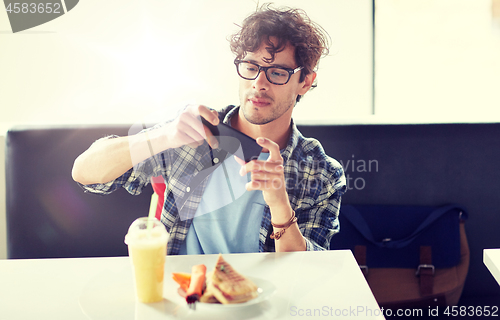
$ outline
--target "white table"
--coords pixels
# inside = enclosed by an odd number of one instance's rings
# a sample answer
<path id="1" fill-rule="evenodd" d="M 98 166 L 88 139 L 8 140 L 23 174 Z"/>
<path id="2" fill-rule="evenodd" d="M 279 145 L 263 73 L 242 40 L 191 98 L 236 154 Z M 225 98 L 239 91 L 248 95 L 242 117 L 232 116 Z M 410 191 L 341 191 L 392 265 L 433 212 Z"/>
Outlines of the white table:
<path id="1" fill-rule="evenodd" d="M 483 252 L 483 261 L 491 273 L 499 284 L 500 286 L 500 249 L 484 249 Z"/>
<path id="2" fill-rule="evenodd" d="M 75 319 L 170 319 L 175 318 L 198 319 L 283 319 L 334 318 L 385 319 L 351 252 L 346 250 L 321 252 L 228 254 L 223 257 L 237 270 L 245 275 L 270 281 L 276 286 L 276 292 L 265 301 L 242 308 L 213 308 L 199 303 L 196 311 L 190 310 L 183 299 L 177 293 L 178 286 L 171 278 L 171 272 L 190 272 L 191 265 L 204 263 L 209 271 L 213 268 L 218 255 L 167 256 L 165 269 L 164 300 L 158 303 L 146 304 L 136 302 L 130 261 L 128 257 L 20 260 L 0 260 L 0 319 Z"/>

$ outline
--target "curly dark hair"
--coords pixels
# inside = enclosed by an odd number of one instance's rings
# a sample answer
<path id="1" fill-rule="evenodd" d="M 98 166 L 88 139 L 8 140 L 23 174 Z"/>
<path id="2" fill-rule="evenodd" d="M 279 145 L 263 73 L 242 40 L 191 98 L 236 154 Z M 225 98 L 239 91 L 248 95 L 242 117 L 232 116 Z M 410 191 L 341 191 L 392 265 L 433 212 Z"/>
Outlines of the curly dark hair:
<path id="1" fill-rule="evenodd" d="M 295 58 L 297 65 L 303 67 L 300 75 L 299 82 L 303 82 L 306 76 L 316 70 L 321 57 L 328 54 L 329 40 L 329 35 L 322 27 L 310 20 L 306 13 L 302 10 L 288 7 L 274 8 L 269 3 L 263 5 L 244 20 L 241 29 L 230 37 L 230 43 L 231 51 L 236 55 L 236 59 L 241 59 L 249 52 L 253 52 L 257 51 L 263 41 L 266 45 L 266 49 L 272 57 L 264 61 L 271 64 L 274 60 L 275 54 L 284 50 L 288 42 L 295 48 Z M 275 37 L 278 41 L 275 43 L 271 42 L 270 37 Z M 296 100 L 299 101 L 301 96 L 299 95 Z M 316 87 L 315 83 L 312 87 Z"/>

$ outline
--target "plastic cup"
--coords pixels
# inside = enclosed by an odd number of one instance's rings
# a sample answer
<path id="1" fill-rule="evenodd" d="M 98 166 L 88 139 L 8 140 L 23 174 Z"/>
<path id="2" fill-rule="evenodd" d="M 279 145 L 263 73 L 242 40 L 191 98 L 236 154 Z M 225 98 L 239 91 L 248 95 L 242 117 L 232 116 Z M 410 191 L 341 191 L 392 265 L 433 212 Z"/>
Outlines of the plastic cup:
<path id="1" fill-rule="evenodd" d="M 168 234 L 164 225 L 158 219 L 145 217 L 136 219 L 131 225 L 125 238 L 125 242 L 128 246 L 129 256 L 130 256 L 134 272 L 136 294 L 139 301 L 145 303 L 149 303 L 161 301 L 163 297 L 164 266 L 166 254 L 166 247 L 168 240 Z"/>

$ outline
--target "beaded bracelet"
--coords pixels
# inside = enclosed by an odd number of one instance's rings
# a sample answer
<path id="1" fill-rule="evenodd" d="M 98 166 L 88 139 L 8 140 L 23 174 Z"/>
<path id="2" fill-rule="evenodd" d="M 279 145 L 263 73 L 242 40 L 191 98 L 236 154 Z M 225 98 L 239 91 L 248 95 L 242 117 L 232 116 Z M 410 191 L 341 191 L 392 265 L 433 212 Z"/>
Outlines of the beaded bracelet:
<path id="1" fill-rule="evenodd" d="M 295 213 L 292 209 L 292 216 L 288 222 L 282 225 L 275 224 L 271 221 L 272 226 L 275 228 L 281 228 L 281 230 L 277 232 L 273 232 L 270 236 L 271 239 L 279 240 L 283 234 L 284 234 L 286 229 L 296 222 L 297 222 L 297 218 L 295 217 Z"/>

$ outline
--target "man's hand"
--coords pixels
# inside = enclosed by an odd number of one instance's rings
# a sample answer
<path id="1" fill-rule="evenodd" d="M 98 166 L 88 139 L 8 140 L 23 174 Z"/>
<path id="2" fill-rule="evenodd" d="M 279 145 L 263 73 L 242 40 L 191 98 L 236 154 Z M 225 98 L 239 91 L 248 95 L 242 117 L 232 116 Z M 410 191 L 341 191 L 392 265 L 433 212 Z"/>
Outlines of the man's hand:
<path id="1" fill-rule="evenodd" d="M 261 190 L 266 203 L 271 209 L 276 208 L 281 208 L 290 207 L 288 196 L 286 189 L 283 163 L 278 144 L 268 139 L 260 137 L 256 140 L 259 145 L 268 150 L 270 154 L 268 159 L 265 161 L 257 160 L 253 160 L 243 165 L 239 175 L 244 175 L 249 172 L 251 173 L 251 181 L 247 183 L 246 188 L 248 190 Z"/>
<path id="2" fill-rule="evenodd" d="M 217 112 L 200 105 L 190 105 L 182 111 L 176 119 L 159 128 L 140 134 L 112 139 L 102 139 L 96 142 L 76 159 L 73 167 L 72 174 L 73 179 L 83 184 L 105 183 L 117 178 L 135 165 L 154 155 L 167 149 L 188 145 L 196 147 L 202 144 L 205 139 L 211 147 L 216 148 L 218 143 L 209 130 L 202 124 L 200 116 L 214 125 L 218 125 L 219 121 Z"/>
<path id="3" fill-rule="evenodd" d="M 203 125 L 200 117 L 204 118 L 213 125 L 219 125 L 218 112 L 201 105 L 190 105 L 182 111 L 175 120 L 162 127 L 160 132 L 157 132 L 158 137 L 162 142 L 162 146 L 159 151 L 171 148 L 176 148 L 185 145 L 195 148 L 203 144 L 204 139 L 213 148 L 217 148 L 217 141 L 208 128 Z"/>
<path id="4" fill-rule="evenodd" d="M 265 161 L 253 160 L 243 165 L 240 171 L 240 176 L 250 172 L 251 174 L 251 180 L 246 186 L 246 190 L 261 190 L 266 204 L 270 207 L 271 221 L 275 224 L 281 225 L 289 222 L 292 216 L 292 210 L 286 190 L 286 182 L 284 172 L 283 159 L 281 156 L 278 144 L 268 139 L 260 137 L 256 140 L 258 144 L 269 151 L 269 158 Z M 280 232 L 282 236 L 279 240 L 275 240 L 275 246 L 276 252 L 289 251 L 302 251 L 306 250 L 306 242 L 298 227 L 298 223 L 294 223 L 286 229 L 286 232 L 282 233 L 283 229 L 273 228 L 273 233 Z"/>

